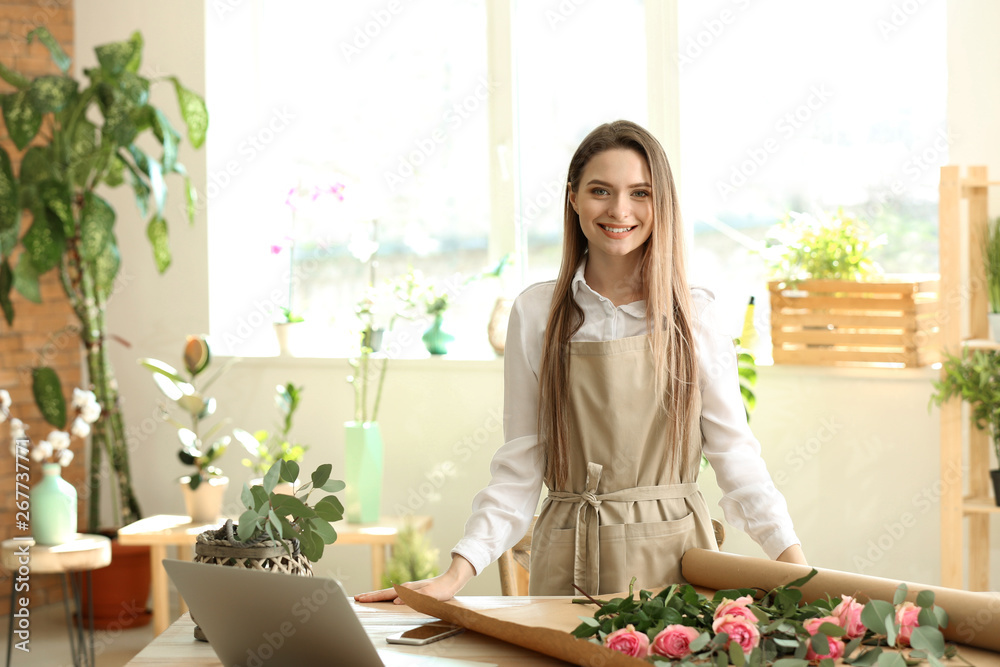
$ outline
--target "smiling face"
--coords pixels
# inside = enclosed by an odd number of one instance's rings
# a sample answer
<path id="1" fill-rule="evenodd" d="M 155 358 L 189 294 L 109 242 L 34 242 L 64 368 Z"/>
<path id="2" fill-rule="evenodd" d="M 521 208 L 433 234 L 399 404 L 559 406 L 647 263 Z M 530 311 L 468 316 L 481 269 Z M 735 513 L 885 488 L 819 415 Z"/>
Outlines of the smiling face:
<path id="1" fill-rule="evenodd" d="M 641 249 L 652 233 L 654 214 L 650 169 L 642 155 L 631 149 L 613 148 L 594 155 L 584 168 L 578 189 L 569 193 L 569 201 L 579 217 L 580 227 L 588 242 L 589 253 L 593 256 L 630 257 L 637 260 L 641 255 Z"/>

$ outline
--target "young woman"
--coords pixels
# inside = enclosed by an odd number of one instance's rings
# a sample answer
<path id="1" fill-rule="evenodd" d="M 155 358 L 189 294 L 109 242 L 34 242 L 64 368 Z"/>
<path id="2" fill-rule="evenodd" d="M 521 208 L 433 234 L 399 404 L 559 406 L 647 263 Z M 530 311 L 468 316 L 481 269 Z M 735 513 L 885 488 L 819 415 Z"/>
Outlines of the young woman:
<path id="1" fill-rule="evenodd" d="M 565 210 L 565 241 L 558 280 L 529 286 L 516 300 L 510 318 L 505 357 L 505 443 L 493 458 L 491 484 L 476 496 L 463 538 L 454 549 L 448 571 L 432 579 L 406 584 L 439 599 L 450 599 L 474 576 L 520 539 L 531 523 L 543 482 L 549 490 L 533 532 L 530 584 L 531 595 L 574 595 L 574 584 L 593 595 L 625 591 L 633 575 L 647 589 L 681 580 L 679 560 L 688 547 L 717 549 L 707 505 L 696 483 L 703 451 L 712 465 L 725 496 L 721 502 L 728 523 L 748 532 L 772 559 L 806 563 L 783 498 L 773 485 L 745 419 L 732 341 L 714 323 L 711 292 L 688 288 L 683 257 L 683 240 L 676 191 L 665 153 L 654 137 L 634 123 L 619 121 L 598 127 L 585 138 L 570 162 Z M 357 595 L 360 602 L 395 599 L 393 589 Z"/>

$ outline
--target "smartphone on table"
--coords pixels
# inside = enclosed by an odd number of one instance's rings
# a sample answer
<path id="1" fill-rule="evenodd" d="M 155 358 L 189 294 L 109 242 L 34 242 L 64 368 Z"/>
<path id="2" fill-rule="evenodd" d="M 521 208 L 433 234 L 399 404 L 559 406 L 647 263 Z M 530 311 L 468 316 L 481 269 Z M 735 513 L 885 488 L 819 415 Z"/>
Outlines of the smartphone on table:
<path id="1" fill-rule="evenodd" d="M 461 633 L 464 628 L 439 621 L 421 625 L 399 633 L 389 635 L 386 639 L 387 643 L 421 646 Z"/>

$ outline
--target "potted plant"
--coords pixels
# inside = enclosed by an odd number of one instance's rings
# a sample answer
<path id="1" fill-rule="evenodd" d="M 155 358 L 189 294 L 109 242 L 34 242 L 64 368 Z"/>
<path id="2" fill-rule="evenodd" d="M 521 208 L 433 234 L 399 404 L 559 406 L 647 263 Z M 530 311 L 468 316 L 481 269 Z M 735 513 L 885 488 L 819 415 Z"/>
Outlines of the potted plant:
<path id="1" fill-rule="evenodd" d="M 152 372 L 153 380 L 166 398 L 174 403 L 190 419 L 190 428 L 171 416 L 166 403 L 160 405 L 162 418 L 176 427 L 180 447 L 178 458 L 183 464 L 195 467 L 195 472 L 180 478 L 188 514 L 194 523 L 214 521 L 219 517 L 224 494 L 229 481 L 213 463 L 226 451 L 232 437 L 220 434 L 229 422 L 228 418 L 220 420 L 203 432 L 201 423 L 215 414 L 217 407 L 216 399 L 205 394 L 209 387 L 231 367 L 235 359 L 230 360 L 204 381 L 199 377 L 211 364 L 210 348 L 205 336 L 187 336 L 183 357 L 186 375 L 160 360 L 144 358 L 138 360 L 140 364 Z"/>
<path id="2" fill-rule="evenodd" d="M 997 459 L 1000 463 L 1000 350 L 966 349 L 961 356 L 946 355 L 942 364 L 942 378 L 933 382 L 934 392 L 931 398 L 932 403 L 939 406 L 953 398 L 959 398 L 970 405 L 974 425 L 981 430 L 987 431 L 991 437 Z M 1000 507 L 1000 470 L 994 468 L 990 473 L 994 488 L 994 500 Z"/>
<path id="3" fill-rule="evenodd" d="M 244 446 L 251 458 L 243 458 L 242 463 L 253 471 L 256 477 L 251 482 L 251 486 L 260 484 L 265 473 L 275 462 L 281 460 L 299 463 L 308 447 L 292 441 L 291 436 L 294 414 L 298 408 L 303 387 L 297 387 L 291 382 L 284 385 L 276 385 L 275 404 L 281 416 L 281 422 L 273 433 L 266 430 L 259 430 L 251 434 L 243 429 L 233 428 L 233 437 Z M 277 492 L 292 495 L 294 491 L 294 482 L 282 482 L 275 487 Z"/>
<path id="4" fill-rule="evenodd" d="M 438 550 L 431 547 L 425 534 L 414 527 L 412 523 L 408 522 L 399 530 L 391 556 L 386 565 L 386 569 L 382 576 L 382 587 L 389 588 L 396 584 L 427 579 L 439 575 L 439 569 L 437 563 Z"/>
<path id="5" fill-rule="evenodd" d="M 101 517 L 102 480 L 112 479 L 112 520 L 117 527 L 142 518 L 132 485 L 124 423 L 118 403 L 118 390 L 106 347 L 108 338 L 105 315 L 121 261 L 115 233 L 116 211 L 98 192 L 127 184 L 134 193 L 139 215 L 144 219 L 157 269 L 163 273 L 171 263 L 166 203 L 168 174 L 183 178 L 189 221 L 194 221 L 196 193 L 177 153 L 182 138 L 162 110 L 150 104 L 150 87 L 163 81 L 174 88 L 190 144 L 197 149 L 203 144 L 209 119 L 203 98 L 183 86 L 175 76 L 158 76 L 152 80 L 139 74 L 144 39 L 137 31 L 126 41 L 96 46 L 97 66 L 85 70 L 82 82 L 69 75 L 71 60 L 46 28 L 40 27 L 28 33 L 28 42 L 37 40 L 47 48 L 60 73 L 31 78 L 0 64 L 0 77 L 15 89 L 3 97 L 3 116 L 7 134 L 18 151 L 24 151 L 16 176 L 7 150 L 0 146 L 0 309 L 9 325 L 15 321 L 15 307 L 10 294 L 12 288 L 30 301 L 41 302 L 40 277 L 54 270 L 80 323 L 78 330 L 86 356 L 87 378 L 103 413 L 92 427 L 88 488 L 89 505 L 86 530 L 97 531 Z M 54 372 L 41 378 L 43 395 L 55 395 Z M 38 403 L 44 418 L 52 424 L 50 406 Z M 25 232 L 21 234 L 23 211 L 33 219 Z M 162 148 L 160 156 L 147 152 L 152 144 Z"/>
<path id="6" fill-rule="evenodd" d="M 346 519 L 352 523 L 371 523 L 379 520 L 383 471 L 383 446 L 380 428 L 377 419 L 390 358 L 384 354 L 377 355 L 372 345 L 377 310 L 389 303 L 393 304 L 387 327 L 390 331 L 398 319 L 412 319 L 419 286 L 412 272 L 402 277 L 375 287 L 369 286 L 355 311 L 360 323 L 358 354 L 348 361 L 353 372 L 346 379 L 353 386 L 355 396 L 353 420 L 345 422 L 345 445 Z M 370 392 L 374 384 L 374 399 L 370 401 Z"/>
<path id="7" fill-rule="evenodd" d="M 839 211 L 816 216 L 793 213 L 782 223 L 771 230 L 763 254 L 774 279 L 769 282 L 773 355 L 775 363 L 831 365 L 846 364 L 891 364 L 899 366 L 917 366 L 938 361 L 935 338 L 938 280 L 915 280 L 911 277 L 886 279 L 872 257 L 873 250 L 884 243 L 884 237 L 876 237 L 863 220 Z"/>
<path id="8" fill-rule="evenodd" d="M 988 228 L 983 247 L 983 260 L 990 311 L 988 317 L 992 339 L 996 342 L 1000 342 L 1000 217 Z"/>
<path id="9" fill-rule="evenodd" d="M 304 318 L 285 307 L 281 307 L 279 317 L 273 324 L 278 343 L 280 356 L 294 356 L 294 353 L 297 349 L 297 342 L 295 334 L 299 325 L 304 322 Z"/>

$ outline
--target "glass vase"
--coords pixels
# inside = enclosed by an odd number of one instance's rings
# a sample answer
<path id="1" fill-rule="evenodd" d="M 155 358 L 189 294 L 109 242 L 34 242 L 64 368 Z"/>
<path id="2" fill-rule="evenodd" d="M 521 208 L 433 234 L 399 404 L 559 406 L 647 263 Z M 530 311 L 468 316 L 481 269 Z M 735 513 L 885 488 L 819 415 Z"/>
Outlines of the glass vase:
<path id="1" fill-rule="evenodd" d="M 454 341 L 454 336 L 442 330 L 443 314 L 437 314 L 432 325 L 426 331 L 423 335 L 422 339 L 428 351 L 431 355 L 443 355 L 447 353 L 447 348 L 448 344 Z"/>
<path id="2" fill-rule="evenodd" d="M 345 427 L 346 438 L 345 447 L 345 515 L 348 523 L 373 523 L 379 521 L 383 475 L 383 445 L 378 422 L 346 422 Z"/>
<path id="3" fill-rule="evenodd" d="M 58 463 L 46 463 L 42 465 L 43 479 L 30 490 L 30 514 L 32 535 L 36 544 L 49 546 L 63 544 L 72 540 L 77 532 L 77 490 L 61 477 L 62 466 Z"/>

